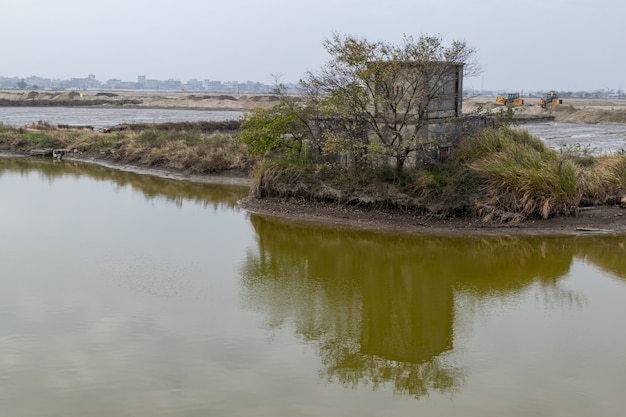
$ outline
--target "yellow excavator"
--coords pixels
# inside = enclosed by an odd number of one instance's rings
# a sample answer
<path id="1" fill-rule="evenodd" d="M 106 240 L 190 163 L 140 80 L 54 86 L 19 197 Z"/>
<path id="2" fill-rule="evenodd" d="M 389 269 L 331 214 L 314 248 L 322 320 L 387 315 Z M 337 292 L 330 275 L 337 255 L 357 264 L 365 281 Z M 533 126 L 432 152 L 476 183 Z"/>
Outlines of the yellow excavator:
<path id="1" fill-rule="evenodd" d="M 559 98 L 557 92 L 553 91 L 550 91 L 550 92 L 540 99 L 540 105 L 542 108 L 546 108 L 550 105 L 556 104 L 558 105 L 563 103 L 562 99 Z"/>
<path id="2" fill-rule="evenodd" d="M 508 93 L 506 97 L 502 96 L 498 96 L 496 99 L 496 102 L 500 103 L 506 106 L 509 105 L 523 105 L 524 101 L 520 96 L 520 93 Z"/>

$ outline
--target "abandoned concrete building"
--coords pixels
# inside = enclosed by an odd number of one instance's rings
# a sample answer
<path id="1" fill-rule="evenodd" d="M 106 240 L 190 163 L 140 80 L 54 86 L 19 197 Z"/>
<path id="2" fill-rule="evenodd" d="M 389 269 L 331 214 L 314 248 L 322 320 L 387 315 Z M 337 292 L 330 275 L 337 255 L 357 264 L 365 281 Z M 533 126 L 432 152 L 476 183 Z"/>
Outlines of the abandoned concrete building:
<path id="1" fill-rule="evenodd" d="M 379 62 L 371 73 L 371 79 L 365 81 L 371 94 L 368 105 L 368 113 L 372 115 L 369 121 L 362 126 L 360 134 L 367 137 L 367 144 L 383 143 L 389 145 L 395 140 L 404 141 L 407 151 L 407 166 L 445 160 L 461 137 L 474 134 L 484 128 L 495 126 L 494 117 L 462 114 L 463 87 L 463 63 L 431 62 Z M 325 129 L 338 130 L 343 128 L 332 121 L 327 119 L 316 122 L 317 128 L 322 136 Z M 355 155 L 342 155 L 341 160 L 342 165 L 350 166 L 354 163 Z M 385 157 L 381 157 L 377 164 L 386 163 Z"/>

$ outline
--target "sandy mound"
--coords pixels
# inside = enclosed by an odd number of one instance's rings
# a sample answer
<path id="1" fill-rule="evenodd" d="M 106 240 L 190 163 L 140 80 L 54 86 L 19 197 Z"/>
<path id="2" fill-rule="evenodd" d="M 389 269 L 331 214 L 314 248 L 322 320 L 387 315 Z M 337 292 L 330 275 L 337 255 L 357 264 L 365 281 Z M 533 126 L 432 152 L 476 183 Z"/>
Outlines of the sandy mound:
<path id="1" fill-rule="evenodd" d="M 539 99 L 535 98 L 524 99 L 525 103 L 520 106 L 512 106 L 513 110 L 517 116 L 532 116 L 536 117 L 545 116 L 553 116 L 556 121 L 566 123 L 579 123 L 583 124 L 606 123 L 617 123 L 626 124 L 626 100 L 621 100 L 607 101 L 598 99 L 594 100 L 584 99 L 564 99 L 563 105 L 553 105 L 544 110 L 539 104 Z M 487 114 L 495 114 L 507 108 L 501 104 L 496 102 L 494 98 L 481 97 L 466 99 L 463 104 L 463 114 L 474 114 L 478 113 Z"/>
<path id="2" fill-rule="evenodd" d="M 80 97 L 81 93 L 74 91 L 64 91 L 52 99 L 56 101 L 72 100 L 76 98 Z"/>
<path id="3" fill-rule="evenodd" d="M 584 123 L 588 124 L 603 123 L 617 123 L 626 124 L 626 109 L 607 110 L 603 109 L 585 108 L 579 109 L 573 106 L 561 105 L 563 106 L 556 106 L 548 111 L 554 116 L 556 121 L 570 123 Z"/>

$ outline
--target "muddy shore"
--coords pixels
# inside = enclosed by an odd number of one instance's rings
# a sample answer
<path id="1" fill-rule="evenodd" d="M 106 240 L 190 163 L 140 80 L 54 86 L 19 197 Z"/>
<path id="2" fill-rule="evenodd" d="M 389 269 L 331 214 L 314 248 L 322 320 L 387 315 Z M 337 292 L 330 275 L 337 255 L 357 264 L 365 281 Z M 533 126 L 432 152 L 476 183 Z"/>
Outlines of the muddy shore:
<path id="1" fill-rule="evenodd" d="M 252 213 L 295 221 L 307 222 L 355 229 L 397 233 L 443 235 L 475 235 L 498 236 L 516 235 L 535 236 L 577 236 L 595 234 L 626 234 L 626 210 L 617 206 L 606 206 L 583 208 L 576 217 L 558 217 L 546 219 L 535 219 L 512 225 L 503 225 L 483 222 L 479 219 L 471 218 L 452 218 L 444 219 L 412 213 L 368 211 L 352 207 L 317 203 L 313 205 L 303 202 L 268 199 L 259 200 L 253 197 L 248 197 L 240 201 L 240 206 Z"/>
<path id="2" fill-rule="evenodd" d="M 343 205 L 324 203 L 314 203 L 273 198 L 263 199 L 248 196 L 239 201 L 239 206 L 250 213 L 292 221 L 304 222 L 342 228 L 394 233 L 443 235 L 474 235 L 497 236 L 517 235 L 534 236 L 560 235 L 577 236 L 595 234 L 626 234 L 626 209 L 615 206 L 603 206 L 582 208 L 576 217 L 558 217 L 546 219 L 534 219 L 512 225 L 503 225 L 483 222 L 479 219 L 471 218 L 441 218 L 413 213 L 372 211 Z M 66 160 L 99 164 L 109 168 L 173 179 L 228 185 L 251 186 L 252 180 L 240 173 L 227 173 L 219 175 L 188 176 L 178 172 L 159 169 L 149 169 L 131 165 L 121 165 L 91 157 L 70 157 Z"/>

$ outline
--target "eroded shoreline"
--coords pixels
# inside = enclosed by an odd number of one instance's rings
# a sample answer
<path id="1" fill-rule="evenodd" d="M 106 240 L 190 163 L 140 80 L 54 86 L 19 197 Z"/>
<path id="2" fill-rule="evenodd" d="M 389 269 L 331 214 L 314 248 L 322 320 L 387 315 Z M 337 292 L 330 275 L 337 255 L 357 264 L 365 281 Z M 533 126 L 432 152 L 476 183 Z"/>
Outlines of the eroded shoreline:
<path id="1" fill-rule="evenodd" d="M 529 219 L 523 222 L 512 224 L 485 223 L 479 219 L 467 217 L 443 218 L 413 213 L 373 211 L 334 204 L 312 203 L 275 199 L 258 199 L 250 196 L 240 200 L 239 205 L 250 213 L 282 219 L 286 221 L 297 221 L 343 228 L 384 232 L 414 234 L 445 235 L 524 236 L 580 236 L 594 234 L 616 235 L 626 234 L 626 210 L 616 206 L 604 206 L 583 208 L 576 217 L 554 217 L 546 219 Z"/>
<path id="2" fill-rule="evenodd" d="M 430 215 L 406 212 L 375 211 L 337 204 L 300 201 L 275 198 L 259 199 L 249 195 L 237 203 L 239 207 L 254 215 L 268 216 L 286 221 L 295 221 L 321 225 L 329 227 L 392 233 L 441 235 L 473 235 L 496 236 L 518 235 L 527 236 L 575 236 L 603 234 L 607 235 L 626 234 L 626 210 L 617 206 L 601 206 L 581 209 L 577 217 L 554 217 L 546 219 L 529 219 L 521 223 L 507 224 L 485 223 L 479 219 L 470 217 L 440 218 Z M 249 187 L 253 184 L 252 179 L 241 174 L 232 172 L 215 175 L 189 175 L 171 170 L 145 167 L 129 164 L 120 164 L 93 157 L 77 156 L 67 156 L 66 161 L 100 165 L 112 169 L 176 180 Z M 0 151 L 0 157 L 27 157 L 27 156 Z"/>

